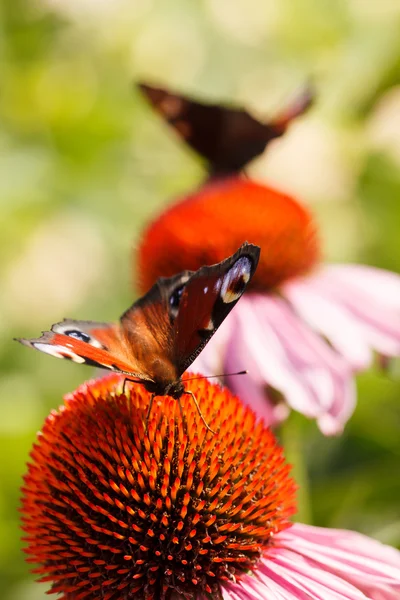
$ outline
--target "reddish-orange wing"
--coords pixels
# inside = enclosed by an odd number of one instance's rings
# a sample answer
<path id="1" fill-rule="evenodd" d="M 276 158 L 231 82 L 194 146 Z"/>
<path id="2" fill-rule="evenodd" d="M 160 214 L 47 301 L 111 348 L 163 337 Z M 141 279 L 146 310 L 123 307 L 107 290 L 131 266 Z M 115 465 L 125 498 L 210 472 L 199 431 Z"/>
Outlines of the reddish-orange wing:
<path id="1" fill-rule="evenodd" d="M 177 397 L 181 391 L 180 377 L 204 347 L 243 294 L 256 269 L 260 252 L 259 247 L 244 243 L 235 254 L 218 264 L 203 267 L 196 272 L 185 271 L 171 278 L 160 278 L 147 294 L 134 303 L 122 316 L 118 325 L 86 321 L 65 320 L 54 325 L 38 339 L 18 339 L 22 344 L 59 358 L 69 359 L 75 362 L 104 368 L 125 374 L 129 379 L 140 380 L 152 393 L 163 394 L 174 389 Z"/>

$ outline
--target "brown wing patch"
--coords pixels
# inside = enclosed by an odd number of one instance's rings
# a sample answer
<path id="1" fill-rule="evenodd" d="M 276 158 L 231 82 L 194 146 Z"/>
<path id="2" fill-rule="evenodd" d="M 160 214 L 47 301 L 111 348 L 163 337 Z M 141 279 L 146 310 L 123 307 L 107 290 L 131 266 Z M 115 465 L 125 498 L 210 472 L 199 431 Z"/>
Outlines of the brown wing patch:
<path id="1" fill-rule="evenodd" d="M 160 278 L 147 294 L 134 303 L 121 317 L 121 327 L 126 345 L 138 364 L 143 365 L 143 368 L 150 378 L 160 383 L 160 388 L 165 387 L 177 380 L 179 376 L 174 358 L 175 354 L 176 338 L 174 328 L 175 308 L 171 300 L 175 291 L 185 285 L 191 275 L 191 272 L 184 272 L 169 278 Z"/>
<path id="2" fill-rule="evenodd" d="M 207 159 L 211 175 L 225 175 L 239 172 L 249 162 L 264 151 L 267 144 L 272 140 L 282 135 L 292 120 L 301 114 L 311 105 L 312 95 L 308 87 L 274 120 L 268 123 L 263 123 L 253 117 L 245 110 L 213 104 L 202 103 L 175 93 L 140 83 L 139 87 L 160 114 L 194 150 Z"/>
<path id="3" fill-rule="evenodd" d="M 208 342 L 243 294 L 257 267 L 260 249 L 256 246 L 249 244 L 245 244 L 232 256 L 216 265 L 203 267 L 192 276 L 184 288 L 181 303 L 175 325 L 175 361 L 180 375 L 187 369 Z"/>

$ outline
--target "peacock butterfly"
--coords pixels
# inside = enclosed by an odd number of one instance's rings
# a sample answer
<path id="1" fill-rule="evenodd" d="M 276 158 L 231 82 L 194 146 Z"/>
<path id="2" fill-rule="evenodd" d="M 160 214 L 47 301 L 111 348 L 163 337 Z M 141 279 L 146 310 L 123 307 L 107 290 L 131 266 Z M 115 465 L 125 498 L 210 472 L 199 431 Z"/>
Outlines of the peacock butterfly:
<path id="1" fill-rule="evenodd" d="M 298 96 L 276 119 L 269 123 L 261 123 L 244 110 L 213 104 L 204 104 L 189 98 L 155 87 L 144 84 L 139 84 L 140 89 L 154 107 L 163 117 L 194 150 L 208 160 L 210 173 L 214 176 L 234 174 L 238 172 L 249 162 L 264 151 L 267 144 L 284 133 L 292 120 L 303 113 L 310 105 L 312 101 L 312 94 L 309 87 L 305 87 Z"/>
<path id="2" fill-rule="evenodd" d="M 201 415 L 197 402 L 191 392 L 186 392 L 181 377 L 205 346 L 240 298 L 254 274 L 258 263 L 260 247 L 245 242 L 236 253 L 219 263 L 211 266 L 204 266 L 197 271 L 184 271 L 172 277 L 158 279 L 152 288 L 122 315 L 118 324 L 71 320 L 67 319 L 52 326 L 51 331 L 46 331 L 37 339 L 16 339 L 23 344 L 59 358 L 64 358 L 80 363 L 108 369 L 125 375 L 127 380 L 141 383 L 152 395 L 169 395 L 178 400 L 185 393 L 191 394 Z"/>

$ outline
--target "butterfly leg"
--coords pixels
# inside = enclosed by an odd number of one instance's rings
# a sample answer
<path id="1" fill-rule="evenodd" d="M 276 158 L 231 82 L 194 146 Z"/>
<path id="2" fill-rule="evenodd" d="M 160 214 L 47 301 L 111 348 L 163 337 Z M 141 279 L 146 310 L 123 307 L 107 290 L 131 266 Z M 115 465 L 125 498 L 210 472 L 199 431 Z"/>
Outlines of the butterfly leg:
<path id="1" fill-rule="evenodd" d="M 182 405 L 179 397 L 177 400 L 179 406 L 182 424 L 185 434 L 187 434 L 187 423 L 186 418 L 184 414 Z"/>
<path id="2" fill-rule="evenodd" d="M 156 394 L 152 394 L 150 400 L 148 409 L 146 417 L 146 431 L 147 429 L 149 420 L 152 408 L 153 402 L 155 395 Z"/>
<path id="3" fill-rule="evenodd" d="M 130 377 L 125 377 L 124 380 L 122 390 L 122 394 L 125 394 L 126 383 L 129 382 L 141 384 L 143 383 L 143 381 L 139 379 L 134 379 Z"/>
<path id="4" fill-rule="evenodd" d="M 198 413 L 205 426 L 211 433 L 215 434 L 216 432 L 211 429 L 205 419 L 203 415 L 197 400 L 195 396 L 192 391 L 189 390 L 184 392 L 186 394 L 191 395 Z"/>

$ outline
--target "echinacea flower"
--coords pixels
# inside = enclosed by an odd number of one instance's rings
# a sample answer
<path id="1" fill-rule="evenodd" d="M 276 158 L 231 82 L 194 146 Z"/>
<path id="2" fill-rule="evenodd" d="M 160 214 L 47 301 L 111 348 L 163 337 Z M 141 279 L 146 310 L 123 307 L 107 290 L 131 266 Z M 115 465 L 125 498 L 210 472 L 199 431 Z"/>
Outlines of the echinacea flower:
<path id="1" fill-rule="evenodd" d="M 278 191 L 238 177 L 210 183 L 169 208 L 150 224 L 144 234 L 138 252 L 138 266 L 139 280 L 145 291 L 159 276 L 168 276 L 185 269 L 198 269 L 201 265 L 219 262 L 245 240 L 261 246 L 261 255 L 257 271 L 246 293 L 193 365 L 193 369 L 208 375 L 248 370 L 248 376 L 227 378 L 225 383 L 271 425 L 286 419 L 290 408 L 316 419 L 321 430 L 327 435 L 340 433 L 353 411 L 355 404 L 354 372 L 366 369 L 371 365 L 374 350 L 384 358 L 400 355 L 400 276 L 386 271 L 356 264 L 326 265 L 322 263 L 317 227 L 310 212 L 296 200 Z"/>
<path id="2" fill-rule="evenodd" d="M 130 386 L 127 395 L 122 394 L 123 378 L 113 375 L 84 385 L 67 397 L 63 406 L 48 417 L 33 449 L 23 489 L 22 510 L 28 560 L 39 565 L 34 572 L 51 584 L 50 593 L 59 593 L 62 600 L 208 599 L 257 600 L 355 599 L 394 600 L 400 589 L 400 553 L 358 534 L 290 524 L 289 519 L 295 509 L 295 487 L 282 453 L 273 435 L 238 398 L 205 380 L 191 381 L 190 386 L 215 434 L 206 429 L 191 400 L 180 407 L 171 397 L 159 397 L 147 419 L 150 396 L 140 385 Z"/>

